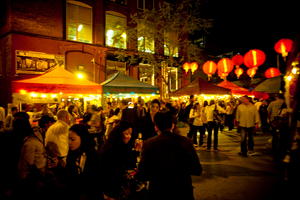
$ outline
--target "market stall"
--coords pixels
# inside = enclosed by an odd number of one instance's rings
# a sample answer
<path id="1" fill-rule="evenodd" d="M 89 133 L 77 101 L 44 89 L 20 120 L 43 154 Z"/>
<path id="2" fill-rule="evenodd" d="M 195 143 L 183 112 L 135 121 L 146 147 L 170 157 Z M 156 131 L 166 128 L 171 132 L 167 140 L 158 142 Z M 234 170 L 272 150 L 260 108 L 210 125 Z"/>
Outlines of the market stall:
<path id="1" fill-rule="evenodd" d="M 117 72 L 114 76 L 102 83 L 101 84 L 103 92 L 103 100 L 108 101 L 104 99 L 110 98 L 109 99 L 109 101 L 114 100 L 122 99 L 123 98 L 132 99 L 132 102 L 136 102 L 135 101 L 140 95 L 146 101 L 154 98 L 158 98 L 160 94 L 160 88 L 140 81 L 136 79 L 121 72 Z"/>
<path id="2" fill-rule="evenodd" d="M 99 84 L 78 77 L 72 73 L 66 70 L 61 67 L 57 67 L 52 70 L 42 75 L 33 78 L 14 81 L 12 82 L 13 104 L 30 103 L 58 103 L 64 101 L 79 100 L 79 98 L 83 98 L 84 102 L 94 100 L 100 100 L 102 92 L 102 86 Z"/>
<path id="3" fill-rule="evenodd" d="M 258 98 L 266 98 L 269 96 L 263 92 L 259 92 L 255 91 L 251 92 L 247 89 L 234 84 L 226 80 L 224 80 L 224 81 L 218 84 L 217 85 L 217 86 L 225 88 L 230 89 L 233 97 L 238 97 L 242 96 L 247 95 L 251 97 Z"/>
<path id="4" fill-rule="evenodd" d="M 212 84 L 200 78 L 196 79 L 186 86 L 178 90 L 171 93 L 171 97 L 172 97 L 181 101 L 187 98 L 191 95 L 194 94 L 197 100 L 200 101 L 212 99 L 222 99 L 229 98 L 231 94 L 231 90 L 221 87 Z"/>

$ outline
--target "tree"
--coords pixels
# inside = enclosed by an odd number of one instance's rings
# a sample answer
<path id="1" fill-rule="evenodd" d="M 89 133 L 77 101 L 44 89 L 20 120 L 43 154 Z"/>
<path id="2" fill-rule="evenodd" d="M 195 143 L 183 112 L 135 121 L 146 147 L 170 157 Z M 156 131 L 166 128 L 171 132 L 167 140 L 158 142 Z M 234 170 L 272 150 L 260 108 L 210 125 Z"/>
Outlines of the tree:
<path id="1" fill-rule="evenodd" d="M 131 16 L 132 20 L 126 28 L 120 34 L 115 36 L 114 39 L 121 42 L 125 40 L 124 33 L 126 31 L 126 39 L 129 45 L 128 50 L 120 49 L 114 53 L 120 61 L 125 61 L 127 57 L 129 65 L 133 64 L 136 65 L 142 63 L 147 67 L 142 68 L 145 72 L 154 70 L 159 76 L 162 82 L 162 86 L 166 88 L 166 94 L 165 98 L 169 98 L 171 80 L 175 74 L 171 71 L 176 67 L 180 75 L 183 62 L 197 62 L 199 66 L 203 63 L 203 50 L 189 38 L 189 35 L 193 34 L 197 31 L 202 30 L 206 30 L 212 26 L 212 19 L 202 19 L 200 13 L 201 0 L 187 0 L 177 5 L 173 5 L 168 3 L 159 4 L 159 9 L 155 10 L 145 10 L 137 13 Z"/>

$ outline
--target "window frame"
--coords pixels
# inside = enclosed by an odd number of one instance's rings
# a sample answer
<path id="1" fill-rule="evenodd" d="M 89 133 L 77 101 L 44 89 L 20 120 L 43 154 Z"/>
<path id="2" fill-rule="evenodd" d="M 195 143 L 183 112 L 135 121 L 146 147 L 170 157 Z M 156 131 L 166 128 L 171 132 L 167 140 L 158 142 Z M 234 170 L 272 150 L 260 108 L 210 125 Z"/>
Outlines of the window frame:
<path id="1" fill-rule="evenodd" d="M 142 0 L 143 2 L 143 8 L 139 8 L 139 0 L 137 0 L 137 9 L 140 10 L 145 10 L 146 8 L 145 9 L 146 1 L 148 0 Z M 155 7 L 155 0 L 152 0 L 153 5 L 152 8 L 153 10 Z"/>
<path id="2" fill-rule="evenodd" d="M 105 45 L 107 47 L 111 47 L 120 49 L 120 48 L 113 46 L 108 46 L 106 42 L 106 28 L 107 30 L 106 26 L 107 28 L 106 23 L 106 14 L 114 15 L 115 16 L 125 18 L 125 23 L 124 25 L 126 28 L 127 24 L 127 17 L 121 13 L 114 11 L 105 11 L 105 26 L 104 35 L 105 39 L 104 37 Z M 123 49 L 127 49 L 127 41 L 125 41 L 125 48 Z M 127 38 L 127 34 L 126 32 L 126 36 Z"/>
<path id="3" fill-rule="evenodd" d="M 91 13 L 91 43 L 87 43 L 88 44 L 93 44 L 93 39 L 94 41 L 93 34 L 94 36 L 93 31 L 93 11 L 92 7 L 84 3 L 78 1 L 68 0 L 66 2 L 66 40 L 71 41 L 75 41 L 75 40 L 72 40 L 68 39 L 69 34 L 68 33 L 69 24 L 68 13 L 68 3 L 78 6 L 79 6 L 90 9 Z M 76 42 L 86 43 L 87 42 L 84 42 L 78 41 L 79 37 L 78 36 L 78 30 L 77 32 L 78 24 L 78 20 L 75 22 L 73 22 L 77 24 L 76 31 L 76 38 Z M 71 19 L 70 21 L 72 21 Z"/>

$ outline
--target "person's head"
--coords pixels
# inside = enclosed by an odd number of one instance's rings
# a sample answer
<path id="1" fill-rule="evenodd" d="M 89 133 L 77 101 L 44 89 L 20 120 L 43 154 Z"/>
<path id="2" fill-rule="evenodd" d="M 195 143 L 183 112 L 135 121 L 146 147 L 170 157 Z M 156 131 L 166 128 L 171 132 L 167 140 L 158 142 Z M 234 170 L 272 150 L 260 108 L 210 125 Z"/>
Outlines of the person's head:
<path id="1" fill-rule="evenodd" d="M 97 110 L 97 109 L 96 105 L 91 105 L 90 109 L 88 111 L 89 113 L 94 114 Z"/>
<path id="2" fill-rule="evenodd" d="M 183 101 L 180 106 L 182 110 L 183 109 L 184 109 L 186 105 L 185 101 L 184 103 Z"/>
<path id="3" fill-rule="evenodd" d="M 12 108 L 11 106 L 11 111 L 12 115 L 16 114 L 18 112 L 18 108 L 14 106 Z"/>
<path id="4" fill-rule="evenodd" d="M 196 102 L 193 106 L 192 108 L 195 109 L 200 109 L 200 105 L 199 102 Z"/>
<path id="5" fill-rule="evenodd" d="M 103 111 L 103 107 L 101 106 L 99 106 L 97 110 L 98 112 L 102 112 Z"/>
<path id="6" fill-rule="evenodd" d="M 79 150 L 83 152 L 85 152 L 90 149 L 93 145 L 93 142 L 90 134 L 85 126 L 80 124 L 76 124 L 72 126 L 71 126 L 69 130 L 69 149 L 72 151 Z"/>
<path id="7" fill-rule="evenodd" d="M 203 104 L 204 108 L 205 107 L 208 105 L 208 101 L 205 100 Z"/>
<path id="8" fill-rule="evenodd" d="M 214 105 L 215 104 L 215 100 L 211 100 L 210 103 L 210 105 Z"/>
<path id="9" fill-rule="evenodd" d="M 156 131 L 159 132 L 172 131 L 172 130 L 174 127 L 174 125 L 172 121 L 172 116 L 170 114 L 166 113 L 156 113 L 154 117 L 154 122 Z"/>
<path id="10" fill-rule="evenodd" d="M 278 94 L 277 97 L 277 99 L 284 99 L 284 95 L 282 94 Z"/>
<path id="11" fill-rule="evenodd" d="M 47 112 L 48 110 L 48 105 L 47 104 L 43 104 L 41 105 L 42 109 L 43 112 Z"/>
<path id="12" fill-rule="evenodd" d="M 75 106 L 74 105 L 70 105 L 68 108 L 68 112 L 72 115 L 75 109 Z"/>
<path id="13" fill-rule="evenodd" d="M 242 102 L 241 103 L 241 98 L 236 100 L 236 105 L 240 105 Z"/>
<path id="14" fill-rule="evenodd" d="M 107 102 L 107 108 L 110 109 L 111 107 L 111 102 Z"/>
<path id="15" fill-rule="evenodd" d="M 264 105 L 268 105 L 268 101 L 264 99 L 263 101 L 262 99 L 262 104 Z"/>
<path id="16" fill-rule="evenodd" d="M 160 109 L 160 104 L 159 100 L 155 99 L 153 101 L 152 99 L 151 106 L 151 112 L 152 114 L 156 114 Z"/>
<path id="17" fill-rule="evenodd" d="M 193 101 L 194 99 L 194 95 L 190 95 L 190 101 Z"/>
<path id="18" fill-rule="evenodd" d="M 123 108 L 128 105 L 128 100 L 124 99 L 122 99 L 120 103 L 120 107 Z"/>
<path id="19" fill-rule="evenodd" d="M 60 109 L 57 114 L 57 119 L 60 120 L 65 121 L 63 122 L 69 123 L 69 118 L 68 111 L 64 109 Z"/>
<path id="20" fill-rule="evenodd" d="M 144 99 L 143 99 L 140 97 L 138 97 L 138 103 L 140 106 L 144 106 Z"/>
<path id="21" fill-rule="evenodd" d="M 127 121 L 123 120 L 119 120 L 121 121 L 117 122 L 115 126 L 111 131 L 108 137 L 107 143 L 111 143 L 111 145 L 115 145 L 126 144 L 130 141 L 132 132 L 132 128 L 131 124 Z"/>
<path id="22" fill-rule="evenodd" d="M 28 136 L 33 133 L 33 131 L 30 124 L 29 119 L 29 115 L 25 112 L 18 112 L 14 114 L 13 129 L 13 130 L 16 134 L 18 138 L 22 141 L 26 136 Z"/>
<path id="23" fill-rule="evenodd" d="M 250 97 L 249 97 L 246 95 L 242 97 L 241 100 L 243 104 L 248 105 L 249 104 L 251 100 Z"/>
<path id="24" fill-rule="evenodd" d="M 42 116 L 38 123 L 40 128 L 42 128 L 47 130 L 55 121 L 55 119 L 51 117 L 47 116 L 49 115 L 45 115 L 43 116 Z"/>

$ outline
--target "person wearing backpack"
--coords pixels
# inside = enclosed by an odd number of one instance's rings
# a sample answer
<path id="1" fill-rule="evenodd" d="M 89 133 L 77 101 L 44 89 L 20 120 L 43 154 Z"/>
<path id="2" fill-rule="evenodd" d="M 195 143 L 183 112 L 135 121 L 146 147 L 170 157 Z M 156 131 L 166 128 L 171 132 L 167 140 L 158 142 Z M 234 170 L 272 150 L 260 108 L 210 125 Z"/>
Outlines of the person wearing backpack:
<path id="1" fill-rule="evenodd" d="M 225 109 L 224 109 L 218 105 L 215 104 L 215 100 L 211 100 L 210 103 L 210 105 L 205 107 L 205 111 L 207 119 L 207 129 L 208 133 L 207 142 L 207 151 L 210 151 L 211 147 L 212 130 L 214 130 L 214 149 L 215 151 L 219 151 L 218 146 L 218 130 L 220 122 L 215 114 L 216 113 L 226 113 Z"/>
<path id="2" fill-rule="evenodd" d="M 190 99 L 189 103 L 185 108 L 184 113 L 184 117 L 186 124 L 187 122 L 190 128 L 190 130 L 188 134 L 186 135 L 190 138 L 192 138 L 192 130 L 193 118 L 192 120 L 189 116 L 191 110 L 193 106 L 194 99 L 194 95 L 190 95 Z"/>

